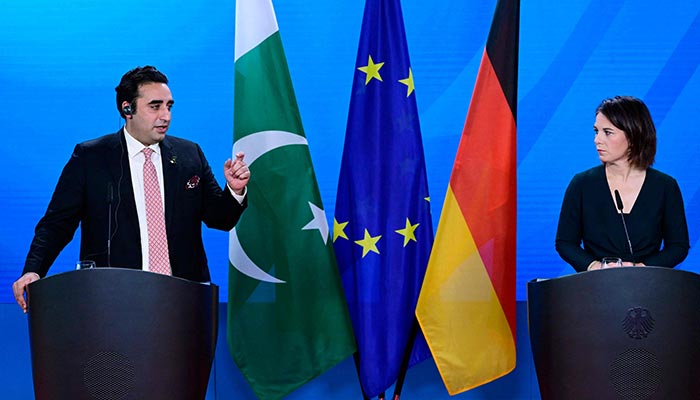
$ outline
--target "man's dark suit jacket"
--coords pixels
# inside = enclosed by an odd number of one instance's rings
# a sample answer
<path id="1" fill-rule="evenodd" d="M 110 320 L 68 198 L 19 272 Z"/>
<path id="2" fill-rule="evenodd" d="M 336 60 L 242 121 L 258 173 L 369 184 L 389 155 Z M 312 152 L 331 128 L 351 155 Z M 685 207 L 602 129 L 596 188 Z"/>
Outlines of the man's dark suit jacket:
<path id="1" fill-rule="evenodd" d="M 140 233 L 124 134 L 121 130 L 116 133 L 78 144 L 62 172 L 45 215 L 38 223 L 25 265 L 23 273 L 32 272 L 45 276 L 61 250 L 71 241 L 80 223 L 81 229 L 80 259 L 94 260 L 99 268 L 109 266 L 142 269 L 142 259 Z M 201 235 L 202 221 L 209 227 L 227 231 L 234 227 L 246 205 L 239 204 L 227 188 L 219 186 L 199 146 L 188 140 L 167 136 L 160 144 L 164 178 L 165 216 L 172 275 L 195 281 L 205 282 L 211 280 Z M 111 258 L 107 258 L 107 244 L 110 202 L 111 206 Z"/>

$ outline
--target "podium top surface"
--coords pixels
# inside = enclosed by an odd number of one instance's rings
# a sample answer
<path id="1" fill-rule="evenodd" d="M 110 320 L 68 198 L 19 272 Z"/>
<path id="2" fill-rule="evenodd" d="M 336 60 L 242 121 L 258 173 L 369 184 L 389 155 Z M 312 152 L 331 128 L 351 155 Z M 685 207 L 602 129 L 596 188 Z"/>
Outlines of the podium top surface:
<path id="1" fill-rule="evenodd" d="M 600 280 L 615 280 L 627 278 L 639 278 L 643 277 L 648 278 L 677 278 L 681 277 L 684 279 L 700 279 L 700 275 L 694 272 L 657 266 L 646 266 L 644 267 L 622 267 L 588 271 L 574 273 L 558 277 L 545 279 L 539 278 L 532 279 L 528 282 L 528 286 L 542 284 L 546 285 L 551 284 L 555 284 L 558 282 L 565 282 L 569 283 L 577 281 Z"/>
<path id="2" fill-rule="evenodd" d="M 153 284 L 168 284 L 213 287 L 218 288 L 218 286 L 210 282 L 197 282 L 174 276 L 159 274 L 139 269 L 121 268 L 102 267 L 98 268 L 93 268 L 62 272 L 54 275 L 50 275 L 31 283 L 28 287 L 28 291 L 49 285 L 72 282 L 90 282 L 96 279 L 103 280 L 108 279 L 112 282 L 116 283 L 122 280 L 126 280 L 132 283 L 139 282 L 147 282 Z"/>

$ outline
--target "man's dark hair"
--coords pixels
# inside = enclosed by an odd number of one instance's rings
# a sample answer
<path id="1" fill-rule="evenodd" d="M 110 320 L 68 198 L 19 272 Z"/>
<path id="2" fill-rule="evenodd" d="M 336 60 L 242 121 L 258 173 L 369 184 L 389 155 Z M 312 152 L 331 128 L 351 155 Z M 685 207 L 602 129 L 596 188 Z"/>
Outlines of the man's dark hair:
<path id="1" fill-rule="evenodd" d="M 137 67 L 129 71 L 123 75 L 119 84 L 115 89 L 116 93 L 116 102 L 117 108 L 122 118 L 126 119 L 122 105 L 125 100 L 130 104 L 132 114 L 136 112 L 136 104 L 135 100 L 139 95 L 139 89 L 141 85 L 151 83 L 161 83 L 168 84 L 168 78 L 154 67 L 149 65 L 142 67 Z"/>
<path id="2" fill-rule="evenodd" d="M 631 96 L 617 96 L 603 100 L 596 110 L 596 115 L 601 112 L 616 127 L 624 132 L 629 144 L 629 151 L 628 160 L 631 166 L 636 168 L 647 169 L 654 163 L 656 150 L 656 131 L 654 123 L 647 107 L 642 100 Z"/>

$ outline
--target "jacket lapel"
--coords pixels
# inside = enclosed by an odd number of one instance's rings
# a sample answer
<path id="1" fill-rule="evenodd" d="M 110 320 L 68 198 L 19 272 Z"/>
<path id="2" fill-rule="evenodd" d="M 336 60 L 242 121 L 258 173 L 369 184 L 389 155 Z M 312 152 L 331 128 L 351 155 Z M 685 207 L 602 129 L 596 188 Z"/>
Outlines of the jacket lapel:
<path id="1" fill-rule="evenodd" d="M 160 144 L 162 155 L 162 160 L 164 192 L 166 230 L 171 231 L 170 228 L 174 217 L 174 213 L 173 209 L 178 191 L 178 172 L 177 155 L 168 138 L 166 137 Z"/>
<path id="2" fill-rule="evenodd" d="M 125 221 L 138 221 L 128 155 L 123 129 L 114 135 L 114 139 L 110 145 L 110 151 L 105 156 L 109 163 L 109 168 L 114 197 L 112 200 L 115 205 L 112 209 L 115 214 L 113 217 L 120 216 L 122 229 L 129 229 L 129 236 L 140 238 L 140 233 L 138 224 L 130 223 L 125 223 Z"/>

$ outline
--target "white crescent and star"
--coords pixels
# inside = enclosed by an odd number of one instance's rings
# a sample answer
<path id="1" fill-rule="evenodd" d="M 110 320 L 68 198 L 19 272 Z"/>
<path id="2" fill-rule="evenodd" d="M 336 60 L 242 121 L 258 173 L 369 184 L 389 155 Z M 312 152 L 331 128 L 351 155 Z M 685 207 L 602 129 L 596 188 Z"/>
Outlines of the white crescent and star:
<path id="1" fill-rule="evenodd" d="M 312 203 L 308 202 L 309 206 L 314 217 L 309 223 L 302 228 L 302 230 L 309 230 L 318 229 L 324 243 L 326 245 L 329 235 L 329 230 L 324 210 Z"/>
<path id="2" fill-rule="evenodd" d="M 284 146 L 295 145 L 309 145 L 305 137 L 290 132 L 270 130 L 258 132 L 246 136 L 236 141 L 233 147 L 233 154 L 240 152 L 245 152 L 245 159 L 249 166 L 253 164 L 256 159 L 268 152 Z M 272 283 L 286 283 L 259 268 L 248 256 L 239 241 L 235 227 L 230 233 L 229 248 L 229 258 L 232 266 L 245 275 L 257 280 Z M 313 215 L 312 220 L 301 229 L 306 230 L 317 229 L 326 245 L 329 235 L 329 230 L 324 210 L 310 202 L 309 206 Z"/>

